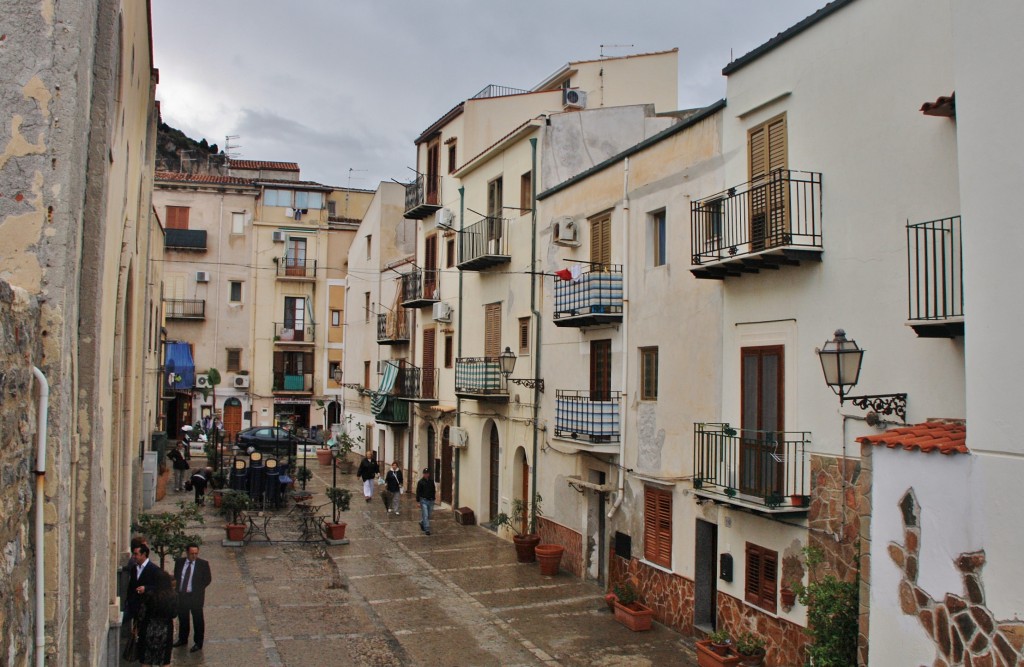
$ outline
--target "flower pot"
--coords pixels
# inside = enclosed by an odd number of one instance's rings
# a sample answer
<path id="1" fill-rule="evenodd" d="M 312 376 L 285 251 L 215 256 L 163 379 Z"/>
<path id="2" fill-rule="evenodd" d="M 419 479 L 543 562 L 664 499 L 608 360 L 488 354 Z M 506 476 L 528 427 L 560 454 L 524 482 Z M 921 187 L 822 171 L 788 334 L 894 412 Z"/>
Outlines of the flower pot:
<path id="1" fill-rule="evenodd" d="M 631 603 L 625 606 L 617 601 L 614 604 L 614 612 L 616 620 L 632 631 L 637 632 L 650 630 L 652 625 L 653 615 L 653 610 L 638 602 Z"/>
<path id="2" fill-rule="evenodd" d="M 318 449 L 316 452 L 318 463 L 322 466 L 331 466 L 333 459 L 333 452 L 329 449 Z"/>
<path id="3" fill-rule="evenodd" d="M 555 576 L 558 574 L 560 562 L 564 552 L 564 547 L 560 545 L 550 544 L 540 544 L 535 547 L 535 554 L 540 566 L 540 573 L 545 576 Z"/>
<path id="4" fill-rule="evenodd" d="M 786 608 L 790 608 L 794 606 L 796 600 L 796 596 L 795 592 L 788 588 L 782 588 L 779 592 L 781 604 Z"/>
<path id="5" fill-rule="evenodd" d="M 521 536 L 519 535 L 513 535 L 513 542 L 515 546 L 517 557 L 517 561 L 521 563 L 530 563 L 535 562 L 536 558 L 535 550 L 540 541 L 539 535 L 533 534 Z"/>
<path id="6" fill-rule="evenodd" d="M 766 653 L 764 648 L 758 650 L 758 652 L 750 655 L 743 655 L 739 656 L 739 661 L 737 664 L 741 667 L 759 667 L 763 666 Z"/>
<path id="7" fill-rule="evenodd" d="M 243 524 L 229 524 L 225 525 L 227 541 L 240 542 L 244 540 L 246 526 Z"/>
<path id="8" fill-rule="evenodd" d="M 347 524 L 343 522 L 333 523 L 325 523 L 325 530 L 327 539 L 332 540 L 344 540 Z"/>
<path id="9" fill-rule="evenodd" d="M 603 597 L 608 607 L 609 611 L 614 612 L 614 603 L 618 600 L 618 596 L 613 592 L 609 592 Z"/>
<path id="10" fill-rule="evenodd" d="M 218 508 L 222 506 L 223 495 L 223 491 L 214 490 L 211 495 L 212 495 L 214 507 Z"/>
<path id="11" fill-rule="evenodd" d="M 810 503 L 810 496 L 795 494 L 790 496 L 790 502 L 793 507 L 808 507 Z"/>
<path id="12" fill-rule="evenodd" d="M 709 640 L 701 640 L 696 643 L 698 663 L 698 667 L 731 667 L 739 664 L 740 657 L 732 651 L 730 645 L 725 645 L 725 654 L 720 654 L 716 649 L 716 645 Z"/>

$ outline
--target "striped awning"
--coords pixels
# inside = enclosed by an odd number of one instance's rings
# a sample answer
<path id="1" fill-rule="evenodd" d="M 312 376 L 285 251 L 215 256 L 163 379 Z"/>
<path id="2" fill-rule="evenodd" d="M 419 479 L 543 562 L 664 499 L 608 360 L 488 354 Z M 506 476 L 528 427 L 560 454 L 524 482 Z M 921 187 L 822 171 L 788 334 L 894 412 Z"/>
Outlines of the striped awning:
<path id="1" fill-rule="evenodd" d="M 371 400 L 371 407 L 372 413 L 376 415 L 381 413 L 386 406 L 389 395 L 393 388 L 397 377 L 399 369 L 397 364 L 389 362 L 385 362 L 383 375 L 378 389 L 374 394 Z"/>

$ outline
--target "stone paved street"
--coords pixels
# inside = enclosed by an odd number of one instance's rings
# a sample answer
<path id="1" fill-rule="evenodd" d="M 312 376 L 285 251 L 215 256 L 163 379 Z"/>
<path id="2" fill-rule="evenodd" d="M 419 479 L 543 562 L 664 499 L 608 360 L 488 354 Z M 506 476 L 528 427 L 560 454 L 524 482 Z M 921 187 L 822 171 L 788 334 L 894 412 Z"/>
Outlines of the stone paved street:
<path id="1" fill-rule="evenodd" d="M 651 632 L 633 633 L 616 622 L 604 604 L 601 588 L 564 573 L 554 577 L 542 577 L 536 564 L 516 564 L 513 546 L 482 527 L 456 525 L 450 511 L 435 510 L 431 537 L 420 533 L 418 511 L 404 494 L 401 515 L 387 515 L 379 496 L 366 505 L 353 475 L 344 475 L 338 484 L 353 490 L 352 508 L 346 515 L 348 545 L 267 543 L 258 537 L 242 548 L 222 547 L 224 521 L 208 502 L 201 557 L 210 560 L 214 581 L 206 596 L 207 639 L 202 653 L 189 653 L 187 648 L 176 648 L 172 665 L 273 665 L 391 665 L 458 666 L 473 665 L 696 665 L 692 647 L 676 633 L 657 624 Z M 323 487 L 330 482 L 331 469 L 312 462 L 314 501 L 324 502 Z M 284 518 L 273 517 L 267 530 L 273 539 L 298 537 Z M 155 509 L 172 509 L 176 502 L 191 495 L 171 492 Z"/>

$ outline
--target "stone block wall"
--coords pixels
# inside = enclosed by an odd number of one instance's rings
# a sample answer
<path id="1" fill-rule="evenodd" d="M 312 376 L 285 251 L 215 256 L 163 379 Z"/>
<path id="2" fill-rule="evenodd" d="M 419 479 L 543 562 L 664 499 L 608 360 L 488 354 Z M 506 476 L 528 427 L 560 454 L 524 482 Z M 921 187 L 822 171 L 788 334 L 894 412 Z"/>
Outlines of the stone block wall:
<path id="1" fill-rule="evenodd" d="M 563 546 L 565 550 L 561 563 L 561 568 L 577 577 L 582 577 L 586 566 L 583 560 L 583 540 L 581 534 L 560 524 L 543 517 L 538 517 L 538 532 L 541 538 L 541 542 L 545 544 L 555 544 Z"/>
<path id="2" fill-rule="evenodd" d="M 859 568 L 858 540 L 861 534 L 861 515 L 870 515 L 869 485 L 862 478 L 861 461 L 859 457 L 842 458 L 817 455 L 811 455 L 812 496 L 808 515 L 809 545 L 820 550 L 828 567 L 828 571 L 844 581 L 853 581 Z"/>
<path id="3" fill-rule="evenodd" d="M 766 641 L 766 652 L 765 664 L 779 666 L 797 666 L 804 665 L 806 661 L 804 648 L 809 640 L 802 627 L 777 617 L 764 613 L 732 596 L 719 592 L 717 602 L 718 628 L 725 629 L 733 636 L 745 631 L 752 632 Z"/>
<path id="4" fill-rule="evenodd" d="M 632 579 L 640 595 L 640 599 L 653 610 L 657 621 L 678 631 L 689 635 L 693 634 L 694 585 L 692 581 L 676 574 L 648 566 L 636 558 L 626 559 L 616 556 L 612 546 L 609 561 L 609 590 L 628 579 Z"/>
<path id="5" fill-rule="evenodd" d="M 34 557 L 32 529 L 34 512 L 34 485 L 36 418 L 36 392 L 32 369 L 39 327 L 39 308 L 25 291 L 0 280 L 0 550 L 0 645 L 5 646 L 4 657 L 10 664 L 28 664 L 33 637 Z"/>

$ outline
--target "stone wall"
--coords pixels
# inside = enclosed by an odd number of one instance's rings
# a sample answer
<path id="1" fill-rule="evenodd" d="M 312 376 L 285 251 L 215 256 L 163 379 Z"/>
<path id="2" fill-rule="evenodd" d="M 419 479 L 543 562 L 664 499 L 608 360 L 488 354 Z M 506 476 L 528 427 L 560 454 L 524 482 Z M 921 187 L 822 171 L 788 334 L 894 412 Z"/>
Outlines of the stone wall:
<path id="1" fill-rule="evenodd" d="M 5 646 L 4 657 L 8 664 L 28 664 L 34 629 L 32 614 L 34 601 L 34 557 L 32 527 L 34 512 L 34 485 L 36 417 L 36 391 L 32 368 L 37 353 L 36 334 L 39 329 L 39 308 L 25 291 L 0 280 L 0 548 L 3 554 L 0 567 L 0 645 Z"/>
<path id="2" fill-rule="evenodd" d="M 538 532 L 541 538 L 541 543 L 562 545 L 565 549 L 561 563 L 561 569 L 565 570 L 578 577 L 582 577 L 585 569 L 583 545 L 583 540 L 581 534 L 577 532 L 543 517 L 538 517 Z"/>
<path id="3" fill-rule="evenodd" d="M 694 583 L 690 580 L 676 574 L 648 566 L 636 558 L 626 559 L 617 556 L 612 546 L 609 561 L 609 590 L 627 579 L 631 579 L 638 591 L 641 599 L 645 604 L 653 609 L 657 621 L 682 633 L 693 635 Z"/>
<path id="4" fill-rule="evenodd" d="M 800 666 L 806 663 L 804 648 L 808 641 L 808 637 L 801 626 L 762 612 L 738 599 L 719 591 L 717 602 L 718 628 L 724 629 L 734 636 L 745 631 L 752 632 L 766 641 L 766 665 L 783 666 Z"/>

